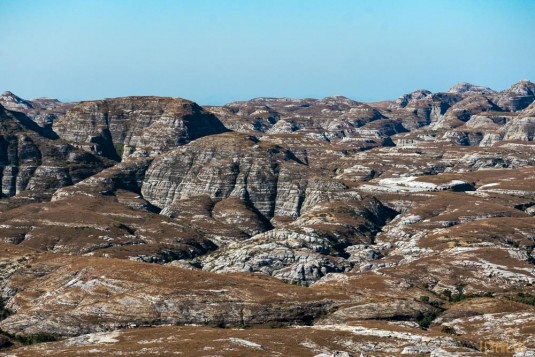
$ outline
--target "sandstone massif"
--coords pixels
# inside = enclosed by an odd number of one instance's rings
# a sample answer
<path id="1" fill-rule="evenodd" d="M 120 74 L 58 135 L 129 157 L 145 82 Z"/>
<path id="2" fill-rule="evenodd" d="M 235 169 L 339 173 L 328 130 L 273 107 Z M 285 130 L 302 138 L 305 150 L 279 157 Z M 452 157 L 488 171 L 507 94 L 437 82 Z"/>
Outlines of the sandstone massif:
<path id="1" fill-rule="evenodd" d="M 514 356 L 535 356 L 535 142 L 535 83 L 523 80 L 502 91 L 460 82 L 445 92 L 415 91 L 390 101 L 363 103 L 339 96 L 320 99 L 261 98 L 205 108 L 181 98 L 129 97 L 69 103 L 46 98 L 25 100 L 8 91 L 0 96 L 0 162 L 2 189 L 0 212 L 0 354 L 13 356 L 54 355 L 137 355 L 182 353 L 193 356 L 228 355 L 391 356 L 395 355 L 476 356 L 493 343 L 506 343 Z"/>

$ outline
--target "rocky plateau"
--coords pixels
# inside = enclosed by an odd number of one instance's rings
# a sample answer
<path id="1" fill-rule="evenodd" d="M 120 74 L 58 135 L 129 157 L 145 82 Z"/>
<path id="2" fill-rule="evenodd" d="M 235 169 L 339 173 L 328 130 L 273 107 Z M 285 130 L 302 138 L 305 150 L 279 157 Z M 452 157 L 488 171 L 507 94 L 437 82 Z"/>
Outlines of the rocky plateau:
<path id="1" fill-rule="evenodd" d="M 501 91 L 461 82 L 443 93 L 417 90 L 386 102 L 364 103 L 338 96 L 320 99 L 262 98 L 204 107 L 183 98 L 128 97 L 65 103 L 47 98 L 25 100 L 8 91 L 0 96 L 0 356 L 151 355 L 226 356 L 483 356 L 486 352 L 518 357 L 535 355 L 535 84 L 524 79 Z"/>

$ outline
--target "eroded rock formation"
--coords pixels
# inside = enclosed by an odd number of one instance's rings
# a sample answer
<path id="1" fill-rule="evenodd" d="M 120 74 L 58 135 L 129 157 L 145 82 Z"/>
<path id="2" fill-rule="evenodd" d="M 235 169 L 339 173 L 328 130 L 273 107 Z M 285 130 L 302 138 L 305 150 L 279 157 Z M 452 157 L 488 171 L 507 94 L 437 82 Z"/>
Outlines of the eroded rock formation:
<path id="1" fill-rule="evenodd" d="M 535 260 L 535 145 L 535 84 L 524 80 L 501 92 L 463 82 L 440 94 L 421 89 L 389 102 L 363 103 L 339 96 L 320 99 L 261 98 L 205 108 L 179 98 L 131 97 L 63 104 L 51 99 L 24 100 L 9 92 L 0 96 L 0 164 L 2 171 L 0 227 L 1 332 L 0 346 L 19 356 L 51 353 L 60 349 L 66 353 L 95 350 L 108 355 L 118 351 L 138 354 L 243 349 L 257 355 L 312 355 L 321 356 L 425 354 L 439 356 L 479 354 L 479 341 L 514 339 L 533 352 Z M 23 347 L 20 342 L 55 337 L 63 340 Z M 289 336 L 301 336 L 302 342 L 288 341 Z M 175 334 L 190 336 L 176 342 Z M 220 329 L 229 326 L 249 329 Z M 190 324 L 211 326 L 170 326 Z"/>

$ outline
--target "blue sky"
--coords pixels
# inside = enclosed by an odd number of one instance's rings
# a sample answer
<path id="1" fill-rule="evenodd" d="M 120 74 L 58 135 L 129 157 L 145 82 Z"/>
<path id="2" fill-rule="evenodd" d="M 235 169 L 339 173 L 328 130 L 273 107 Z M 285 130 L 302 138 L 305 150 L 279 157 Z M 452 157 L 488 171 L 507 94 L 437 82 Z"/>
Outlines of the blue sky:
<path id="1" fill-rule="evenodd" d="M 155 95 L 184 97 L 202 104 L 216 104 L 262 96 L 318 97 L 344 95 L 356 100 L 371 101 L 396 98 L 400 94 L 420 88 L 436 91 L 445 90 L 457 82 L 466 81 L 502 90 L 521 79 L 535 80 L 535 1 L 529 0 L 241 0 L 0 0 L 0 91 L 9 90 L 25 98 L 48 96 L 67 101 L 133 95 Z"/>

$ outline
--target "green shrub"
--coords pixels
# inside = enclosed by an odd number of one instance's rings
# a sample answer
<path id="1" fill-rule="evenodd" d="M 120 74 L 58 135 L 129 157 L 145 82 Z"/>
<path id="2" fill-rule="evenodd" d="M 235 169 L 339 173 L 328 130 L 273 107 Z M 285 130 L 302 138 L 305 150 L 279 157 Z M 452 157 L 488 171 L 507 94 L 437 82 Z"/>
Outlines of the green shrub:
<path id="1" fill-rule="evenodd" d="M 535 295 L 528 293 L 527 293 L 520 292 L 515 295 L 507 296 L 505 296 L 506 299 L 517 302 L 523 303 L 529 305 L 535 306 Z"/>
<path id="2" fill-rule="evenodd" d="M 441 330 L 443 333 L 452 334 L 450 335 L 455 335 L 457 334 L 454 328 L 450 326 L 442 326 Z"/>
<path id="3" fill-rule="evenodd" d="M 484 297 L 494 297 L 493 293 L 489 292 L 481 293 L 469 294 L 465 294 L 462 289 L 458 290 L 461 292 L 454 294 L 448 289 L 446 289 L 441 293 L 441 297 L 453 303 L 459 302 L 468 299 Z"/>
<path id="4" fill-rule="evenodd" d="M 120 143 L 114 143 L 114 145 L 113 145 L 118 156 L 122 158 L 124 151 L 124 144 Z"/>
<path id="5" fill-rule="evenodd" d="M 421 327 L 426 329 L 431 325 L 432 321 L 436 319 L 442 312 L 442 310 L 438 309 L 434 309 L 434 310 L 427 312 L 421 313 L 421 312 L 417 315 L 416 320 L 416 321 L 420 326 Z"/>
<path id="6" fill-rule="evenodd" d="M 41 333 L 39 334 L 32 335 L 26 336 L 21 336 L 17 335 L 13 336 L 13 339 L 19 342 L 24 345 L 29 345 L 33 344 L 46 342 L 57 341 L 58 337 L 56 335 Z"/>
<path id="7" fill-rule="evenodd" d="M 445 289 L 442 293 L 441 295 L 447 300 L 450 301 L 452 296 L 452 292 L 448 289 Z"/>
<path id="8" fill-rule="evenodd" d="M 416 285 L 420 288 L 424 290 L 428 290 L 429 288 L 429 287 L 428 283 L 419 283 L 421 284 Z"/>
<path id="9" fill-rule="evenodd" d="M 31 335 L 26 336 L 20 335 L 14 335 L 4 331 L 0 330 L 0 334 L 5 336 L 9 338 L 13 341 L 15 341 L 23 345 L 30 345 L 38 343 L 57 341 L 59 340 L 58 336 L 52 334 L 42 333 Z"/>

